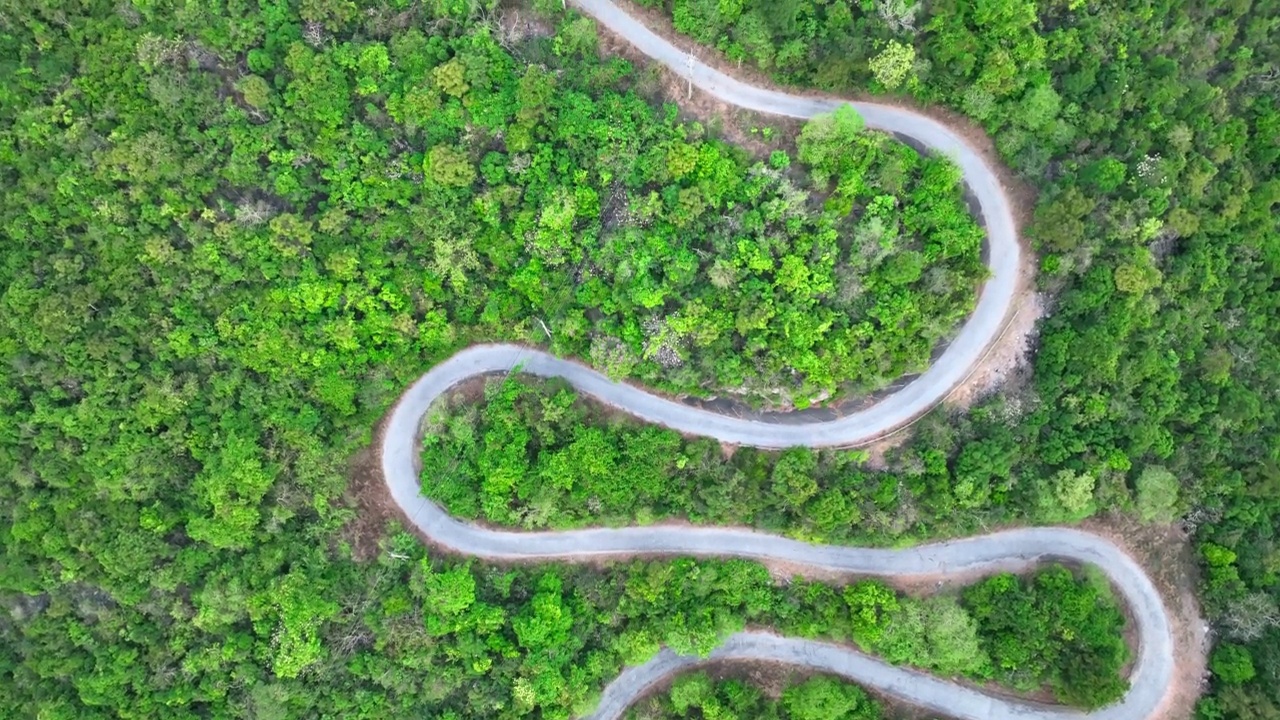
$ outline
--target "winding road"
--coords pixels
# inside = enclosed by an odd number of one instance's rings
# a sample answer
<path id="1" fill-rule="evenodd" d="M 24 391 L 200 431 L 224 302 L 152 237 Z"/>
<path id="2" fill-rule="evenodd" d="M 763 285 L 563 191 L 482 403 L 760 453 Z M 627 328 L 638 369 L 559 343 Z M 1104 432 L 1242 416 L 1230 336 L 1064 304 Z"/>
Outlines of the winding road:
<path id="1" fill-rule="evenodd" d="M 1096 565 L 1122 594 L 1136 623 L 1140 641 L 1129 692 L 1117 703 L 1092 713 L 995 697 L 913 670 L 892 666 L 846 647 L 755 632 L 734 634 L 710 656 L 712 660 L 764 660 L 788 663 L 834 673 L 933 712 L 967 720 L 1141 720 L 1158 714 L 1169 692 L 1174 672 L 1173 641 L 1168 615 L 1158 592 L 1136 561 L 1101 536 L 1066 528 L 1028 528 L 905 549 L 877 549 L 816 545 L 745 529 L 660 526 L 531 533 L 485 529 L 456 519 L 421 495 L 419 481 L 419 427 L 432 402 L 458 383 L 477 376 L 514 370 L 567 380 L 580 391 L 646 421 L 725 442 L 769 448 L 853 446 L 873 440 L 928 411 L 964 379 L 999 332 L 1012 304 L 1020 258 L 1014 221 L 996 175 L 977 152 L 944 125 L 905 109 L 853 102 L 870 126 L 903 135 L 956 160 L 977 200 L 988 231 L 990 275 L 976 309 L 955 340 L 929 370 L 901 390 L 865 410 L 834 420 L 777 424 L 758 419 L 729 417 L 677 403 L 612 380 L 578 363 L 515 345 L 477 345 L 464 350 L 428 371 L 404 393 L 386 421 L 381 439 L 381 466 L 392 497 L 415 527 L 435 542 L 463 554 L 499 560 L 536 559 L 579 561 L 590 558 L 656 554 L 741 557 L 831 571 L 899 578 L 918 576 L 970 578 L 978 574 L 1026 568 L 1049 558 Z M 569 0 L 606 27 L 633 42 L 639 50 L 683 74 L 690 74 L 696 86 L 730 103 L 768 113 L 807 117 L 834 109 L 838 101 L 794 96 L 747 85 L 695 61 L 690 72 L 686 53 L 655 34 L 607 0 Z M 627 669 L 605 689 L 592 720 L 616 719 L 649 688 L 678 671 L 708 661 L 664 651 L 643 665 Z"/>

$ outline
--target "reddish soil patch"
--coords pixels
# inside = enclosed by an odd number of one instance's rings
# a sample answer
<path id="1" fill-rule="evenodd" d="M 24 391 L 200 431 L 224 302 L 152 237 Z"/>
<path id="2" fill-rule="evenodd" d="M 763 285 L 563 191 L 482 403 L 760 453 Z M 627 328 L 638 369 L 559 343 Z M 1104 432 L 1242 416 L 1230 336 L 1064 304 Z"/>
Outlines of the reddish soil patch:
<path id="1" fill-rule="evenodd" d="M 1194 715 L 1195 702 L 1207 688 L 1207 662 L 1210 640 L 1196 592 L 1199 582 L 1198 567 L 1188 536 L 1175 525 L 1141 525 L 1131 518 L 1114 515 L 1092 519 L 1083 524 L 1083 528 L 1107 538 L 1130 554 L 1143 568 L 1161 594 L 1171 623 L 1176 666 L 1172 685 L 1160 709 L 1152 718 L 1167 720 L 1186 720 Z"/>
<path id="2" fill-rule="evenodd" d="M 1019 273 L 1018 286 L 1012 308 L 999 335 L 988 347 L 981 358 L 971 369 L 968 377 L 951 391 L 943 401 L 948 406 L 965 409 L 977 401 L 1001 389 L 1009 393 L 1015 393 L 1029 385 L 1031 374 L 1030 360 L 1035 342 L 1038 323 L 1045 313 L 1046 299 L 1035 290 L 1036 260 L 1027 243 L 1020 237 L 1023 253 L 1023 260 Z"/>
<path id="3" fill-rule="evenodd" d="M 888 452 L 904 444 L 910 437 L 910 433 L 898 432 L 877 439 L 867 444 L 858 446 L 858 449 L 865 451 L 867 455 L 866 466 L 876 471 L 888 471 L 890 467 Z"/>
<path id="4" fill-rule="evenodd" d="M 360 562 L 367 562 L 376 558 L 383 550 L 382 543 L 393 526 L 411 533 L 433 552 L 457 555 L 452 549 L 440 545 L 418 529 L 389 493 L 382 470 L 380 450 L 387 420 L 394 408 L 394 404 L 375 427 L 371 444 L 361 449 L 350 462 L 348 490 L 344 497 L 348 505 L 357 511 L 354 517 L 341 531 L 341 539 L 350 546 L 353 558 Z"/>
<path id="5" fill-rule="evenodd" d="M 407 521 L 387 490 L 380 464 L 380 458 L 376 446 L 369 446 L 360 450 L 350 461 L 348 473 L 349 481 L 344 499 L 347 506 L 355 509 L 354 518 L 343 528 L 340 538 L 350 547 L 352 557 L 359 562 L 366 562 L 375 559 L 380 551 L 380 545 L 390 521 L 397 520 L 408 529 L 412 527 Z M 376 434 L 381 435 L 381 421 Z"/>

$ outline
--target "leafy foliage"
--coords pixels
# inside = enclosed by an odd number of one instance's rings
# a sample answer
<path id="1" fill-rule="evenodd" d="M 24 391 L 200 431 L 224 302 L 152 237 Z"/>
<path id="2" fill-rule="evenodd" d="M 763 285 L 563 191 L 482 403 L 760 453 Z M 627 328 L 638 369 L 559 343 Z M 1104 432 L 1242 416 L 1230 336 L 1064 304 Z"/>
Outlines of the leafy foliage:
<path id="1" fill-rule="evenodd" d="M 1031 689 L 1048 683 L 1059 700 L 1091 709 L 1117 700 L 1128 687 L 1118 673 L 1128 658 L 1128 650 L 1122 636 L 1123 618 L 1103 579 L 1097 582 L 1078 582 L 1069 570 L 1054 566 L 1024 580 L 1012 575 L 995 576 L 963 591 L 963 603 L 975 620 L 982 648 L 990 658 L 993 677 L 1016 688 Z"/>
<path id="2" fill-rule="evenodd" d="M 477 406 L 466 393 L 448 396 L 431 409 L 424 433 L 422 486 L 426 495 L 441 502 L 452 515 L 531 529 L 644 523 L 677 516 L 708 524 L 754 524 L 768 529 L 787 530 L 806 538 L 845 542 L 882 537 L 888 517 L 857 522 L 863 513 L 876 514 L 873 474 L 859 470 L 860 453 L 818 453 L 801 447 L 777 454 L 741 449 L 727 462 L 718 443 L 706 440 L 689 440 L 670 430 L 603 415 L 600 407 L 580 399 L 563 381 L 548 381 L 517 374 L 485 382 L 485 401 Z"/>
<path id="3" fill-rule="evenodd" d="M 738 679 L 713 680 L 706 672 L 694 672 L 677 677 L 666 695 L 653 698 L 632 709 L 628 716 L 633 720 L 665 720 L 669 718 L 700 718 L 712 720 L 879 720 L 883 717 L 880 705 L 859 688 L 828 676 L 817 676 L 788 685 L 778 699 L 770 699 L 753 686 Z"/>
<path id="4" fill-rule="evenodd" d="M 1040 192 L 1028 234 L 1041 254 L 1041 286 L 1057 296 L 1052 314 L 1041 324 L 1032 391 L 1008 398 L 985 421 L 980 410 L 968 441 L 1015 437 L 1011 471 L 1022 478 L 1093 477 L 1098 509 L 1132 511 L 1137 490 L 1138 514 L 1154 521 L 1182 517 L 1198 546 L 1228 548 L 1237 554 L 1225 564 L 1207 565 L 1201 595 L 1221 638 L 1249 643 L 1258 676 L 1239 685 L 1219 683 L 1199 710 L 1205 718 L 1276 716 L 1280 705 L 1280 654 L 1272 651 L 1280 630 L 1280 558 L 1273 519 L 1280 513 L 1280 418 L 1274 397 L 1280 360 L 1275 339 L 1280 258 L 1277 219 L 1280 109 L 1275 90 L 1280 73 L 1280 47 L 1273 33 L 1280 8 L 1274 0 L 1223 5 L 1192 2 L 908 2 L 824 3 L 807 0 L 752 0 L 722 5 L 715 0 L 651 0 L 669 11 L 677 30 L 787 84 L 849 94 L 876 87 L 873 62 L 891 40 L 915 48 L 914 79 L 898 88 L 922 104 L 946 106 L 969 117 L 992 137 L 1006 164 Z M 995 503 L 1006 489 L 992 486 Z"/>
<path id="5" fill-rule="evenodd" d="M 818 453 L 800 448 L 772 454 L 739 450 L 726 462 L 717 443 L 685 440 L 672 431 L 600 416 L 600 409 L 581 400 L 563 383 L 512 375 L 486 383 L 486 402 L 477 407 L 465 394 L 434 408 L 424 432 L 423 492 L 444 502 L 451 514 L 529 528 L 644 523 L 676 517 L 718 525 L 752 524 L 814 540 L 844 543 L 885 541 L 896 536 L 883 508 L 892 508 L 895 497 L 858 496 L 870 486 L 853 453 Z M 963 604 L 947 596 L 919 600 L 903 597 L 879 582 L 863 581 L 834 592 L 822 584 L 796 584 L 794 594 L 805 605 L 781 616 L 782 628 L 791 635 L 845 637 L 893 663 L 917 666 L 942 674 L 997 679 L 1024 691 L 1050 685 L 1062 701 L 1093 708 L 1118 698 L 1127 686 L 1119 672 L 1128 655 L 1121 633 L 1124 621 L 1109 592 L 1059 567 L 1041 572 L 1025 582 L 1012 575 L 997 576 L 965 592 Z M 1073 473 L 1053 480 L 1051 516 L 1080 515 L 1079 502 L 1092 502 L 1092 477 L 1083 492 Z"/>
<path id="6" fill-rule="evenodd" d="M 378 415 L 421 369 L 476 337 L 537 341 L 663 388 L 702 394 L 778 387 L 798 403 L 846 383 L 870 388 L 919 365 L 970 304 L 978 266 L 973 222 L 958 207 L 953 168 L 878 136 L 837 136 L 871 164 L 828 170 L 829 207 L 809 206 L 803 170 L 781 156 L 759 166 L 671 108 L 654 109 L 635 92 L 645 79 L 623 61 L 597 59 L 591 21 L 567 17 L 550 38 L 513 38 L 491 24 L 494 2 L 108 3 L 54 1 L 0 5 L 0 224 L 7 243 L 0 257 L 0 602 L 0 704 L 18 716 L 569 717 L 625 662 L 641 661 L 662 643 L 698 651 L 749 619 L 800 633 L 840 635 L 841 592 L 807 584 L 778 600 L 758 567 L 684 562 L 628 565 L 623 578 L 561 568 L 507 570 L 422 559 L 412 537 L 389 535 L 376 563 L 350 561 L 343 470 Z M 1280 704 L 1280 563 L 1273 519 L 1280 511 L 1277 375 L 1277 136 L 1275 2 L 1207 3 L 835 3 L 679 0 L 671 8 L 678 27 L 785 81 L 839 92 L 873 86 L 871 61 L 894 41 L 915 51 L 914 76 L 898 87 L 922 102 L 953 107 L 983 126 L 1012 168 L 1041 192 L 1028 232 L 1042 256 L 1042 284 L 1057 298 L 1041 332 L 1032 384 L 961 415 L 926 417 L 887 473 L 869 473 L 849 454 L 794 455 L 787 464 L 813 468 L 814 489 L 766 454 L 742 452 L 725 465 L 711 448 L 685 462 L 724 475 L 672 509 L 710 521 L 734 517 L 820 539 L 902 541 L 1045 517 L 1045 509 L 1137 511 L 1155 521 L 1179 516 L 1193 534 L 1204 571 L 1202 595 L 1223 646 L 1202 718 L 1271 716 Z M 920 214 L 949 218 L 947 241 L 909 224 Z M 528 474 L 497 474 L 495 496 L 509 497 Z M 493 448 L 519 448 L 519 424 L 494 433 Z M 874 602 L 848 630 L 855 637 L 882 616 Z M 528 650 L 526 643 L 568 637 L 564 647 Z M 581 454 L 612 435 L 583 432 Z M 772 497 L 775 482 L 804 500 Z"/>

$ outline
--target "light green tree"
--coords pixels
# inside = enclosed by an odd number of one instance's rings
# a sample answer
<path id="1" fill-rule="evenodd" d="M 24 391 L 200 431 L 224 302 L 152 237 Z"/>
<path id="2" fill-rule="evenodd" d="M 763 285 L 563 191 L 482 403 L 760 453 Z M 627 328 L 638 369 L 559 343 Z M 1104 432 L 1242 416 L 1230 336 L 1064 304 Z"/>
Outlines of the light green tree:
<path id="1" fill-rule="evenodd" d="M 1242 684 L 1254 678 L 1256 673 L 1251 654 L 1247 647 L 1232 643 L 1223 643 L 1214 650 L 1210 663 L 1210 667 L 1214 675 L 1222 682 L 1229 685 L 1235 685 Z"/>
<path id="2" fill-rule="evenodd" d="M 1045 83 L 1034 86 L 1026 92 L 1020 104 L 1020 111 L 1014 116 L 1017 122 L 1025 127 L 1032 129 L 1041 129 L 1047 126 L 1058 116 L 1061 105 L 1061 98 L 1051 85 Z"/>
<path id="3" fill-rule="evenodd" d="M 538 581 L 538 590 L 529 603 L 512 621 L 512 627 L 521 646 L 535 654 L 565 645 L 568 641 L 569 632 L 573 624 L 573 614 L 565 604 L 562 594 L 562 580 L 553 572 L 548 572 Z"/>
<path id="4" fill-rule="evenodd" d="M 566 56 L 594 54 L 598 41 L 596 24 L 591 18 L 581 17 L 575 20 L 565 23 L 553 41 L 553 52 L 558 56 Z"/>
<path id="5" fill-rule="evenodd" d="M 647 629 L 642 629 L 633 631 L 626 631 L 621 634 L 614 643 L 615 650 L 625 665 L 640 665 L 654 657 L 660 650 L 660 642 L 653 632 Z"/>
<path id="6" fill-rule="evenodd" d="M 461 97 L 469 90 L 469 86 L 465 79 L 465 68 L 460 60 L 456 57 L 432 69 L 432 76 L 438 88 L 443 92 L 456 97 Z"/>
<path id="7" fill-rule="evenodd" d="M 793 720 L 849 720 L 870 715 L 870 700 L 860 688 L 830 677 L 818 676 L 784 691 L 781 701 L 787 717 Z"/>
<path id="8" fill-rule="evenodd" d="M 939 673 L 950 675 L 957 674 L 973 675 L 982 672 L 989 664 L 989 659 L 979 643 L 977 622 L 953 597 L 932 597 L 924 601 L 928 654 L 928 664 Z"/>
<path id="9" fill-rule="evenodd" d="M 700 707 L 714 696 L 714 689 L 708 676 L 704 673 L 695 673 L 678 678 L 673 684 L 670 693 L 671 702 L 676 712 L 683 714 L 693 707 Z"/>
<path id="10" fill-rule="evenodd" d="M 424 583 L 424 606 L 434 614 L 453 616 L 460 614 L 472 605 L 476 598 L 476 584 L 468 566 L 460 565 L 440 573 L 431 572 L 428 567 Z M 423 560 L 423 565 L 427 568 L 427 561 Z"/>
<path id="11" fill-rule="evenodd" d="M 815 183 L 820 186 L 825 185 L 832 176 L 839 177 L 841 166 L 857 160 L 855 151 L 862 139 L 865 121 L 852 106 L 846 104 L 836 109 L 833 113 L 816 116 L 806 123 L 797 141 L 798 154 L 801 161 L 810 167 Z"/>
<path id="12" fill-rule="evenodd" d="M 1122 292 L 1137 295 L 1142 295 L 1161 284 L 1163 277 L 1159 269 L 1155 266 L 1149 250 L 1141 249 L 1134 253 L 1133 259 L 1129 262 L 1125 262 L 1117 266 L 1114 271 L 1114 279 L 1116 288 Z"/>
<path id="13" fill-rule="evenodd" d="M 476 171 L 470 160 L 464 152 L 447 145 L 437 145 L 431 149 L 425 162 L 426 170 L 435 181 L 443 185 L 458 187 L 465 187 L 471 185 L 476 176 Z"/>
<path id="14" fill-rule="evenodd" d="M 883 50 L 869 61 L 870 68 L 876 81 L 887 90 L 892 90 L 897 88 L 907 81 L 911 75 L 915 62 L 916 56 L 914 47 L 891 39 Z"/>
<path id="15" fill-rule="evenodd" d="M 890 617 L 898 610 L 899 604 L 898 597 L 892 589 L 880 582 L 865 580 L 845 588 L 843 595 L 845 602 L 849 606 L 853 638 L 866 649 L 874 648 L 880 641 Z"/>
<path id="16" fill-rule="evenodd" d="M 799 508 L 819 490 L 815 477 L 817 468 L 815 455 L 806 448 L 794 448 L 783 452 L 774 468 L 771 479 L 774 493 L 783 503 L 791 507 Z"/>
<path id="17" fill-rule="evenodd" d="M 378 92 L 380 82 L 390 67 L 390 58 L 386 47 L 380 43 L 375 43 L 365 47 L 361 52 L 357 64 L 357 92 L 362 95 L 368 95 Z"/>
<path id="18" fill-rule="evenodd" d="M 304 669 L 322 659 L 326 654 L 319 636 L 320 626 L 335 616 L 340 608 L 336 603 L 326 600 L 324 593 L 318 592 L 313 580 L 295 570 L 275 583 L 271 592 L 263 594 L 258 601 L 270 598 L 276 600 L 273 609 L 277 614 L 278 624 L 273 635 L 274 653 L 272 660 L 272 670 L 279 677 L 296 678 Z"/>
<path id="19" fill-rule="evenodd" d="M 1162 466 L 1150 465 L 1145 468 L 1136 480 L 1137 504 L 1139 515 L 1144 522 L 1167 523 L 1175 518 L 1175 507 L 1178 499 L 1179 481 L 1171 472 Z"/>
<path id="20" fill-rule="evenodd" d="M 270 88 L 265 79 L 257 75 L 247 75 L 240 80 L 236 86 L 246 103 L 256 109 L 261 110 L 269 106 L 270 102 Z"/>
<path id="21" fill-rule="evenodd" d="M 1095 479 L 1090 473 L 1076 473 L 1072 471 L 1064 470 L 1056 474 L 1054 480 L 1054 488 L 1055 496 L 1063 509 L 1074 516 L 1090 514 L 1093 501 L 1093 493 L 1095 485 Z"/>

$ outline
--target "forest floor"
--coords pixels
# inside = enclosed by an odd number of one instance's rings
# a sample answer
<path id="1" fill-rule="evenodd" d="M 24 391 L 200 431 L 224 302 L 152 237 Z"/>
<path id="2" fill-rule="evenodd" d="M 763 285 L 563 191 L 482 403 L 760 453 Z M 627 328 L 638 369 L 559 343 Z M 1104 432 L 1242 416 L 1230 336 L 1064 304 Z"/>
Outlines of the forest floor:
<path id="1" fill-rule="evenodd" d="M 354 516 L 344 527 L 339 537 L 341 541 L 349 545 L 352 557 L 359 562 L 373 561 L 381 551 L 381 543 L 386 535 L 389 524 L 394 520 L 407 530 L 413 531 L 414 526 L 390 496 L 383 477 L 378 455 L 384 420 L 378 423 L 372 444 L 363 448 L 349 461 L 347 490 L 344 500 L 347 506 L 355 510 Z M 431 543 L 421 532 L 414 532 L 424 543 Z"/>

